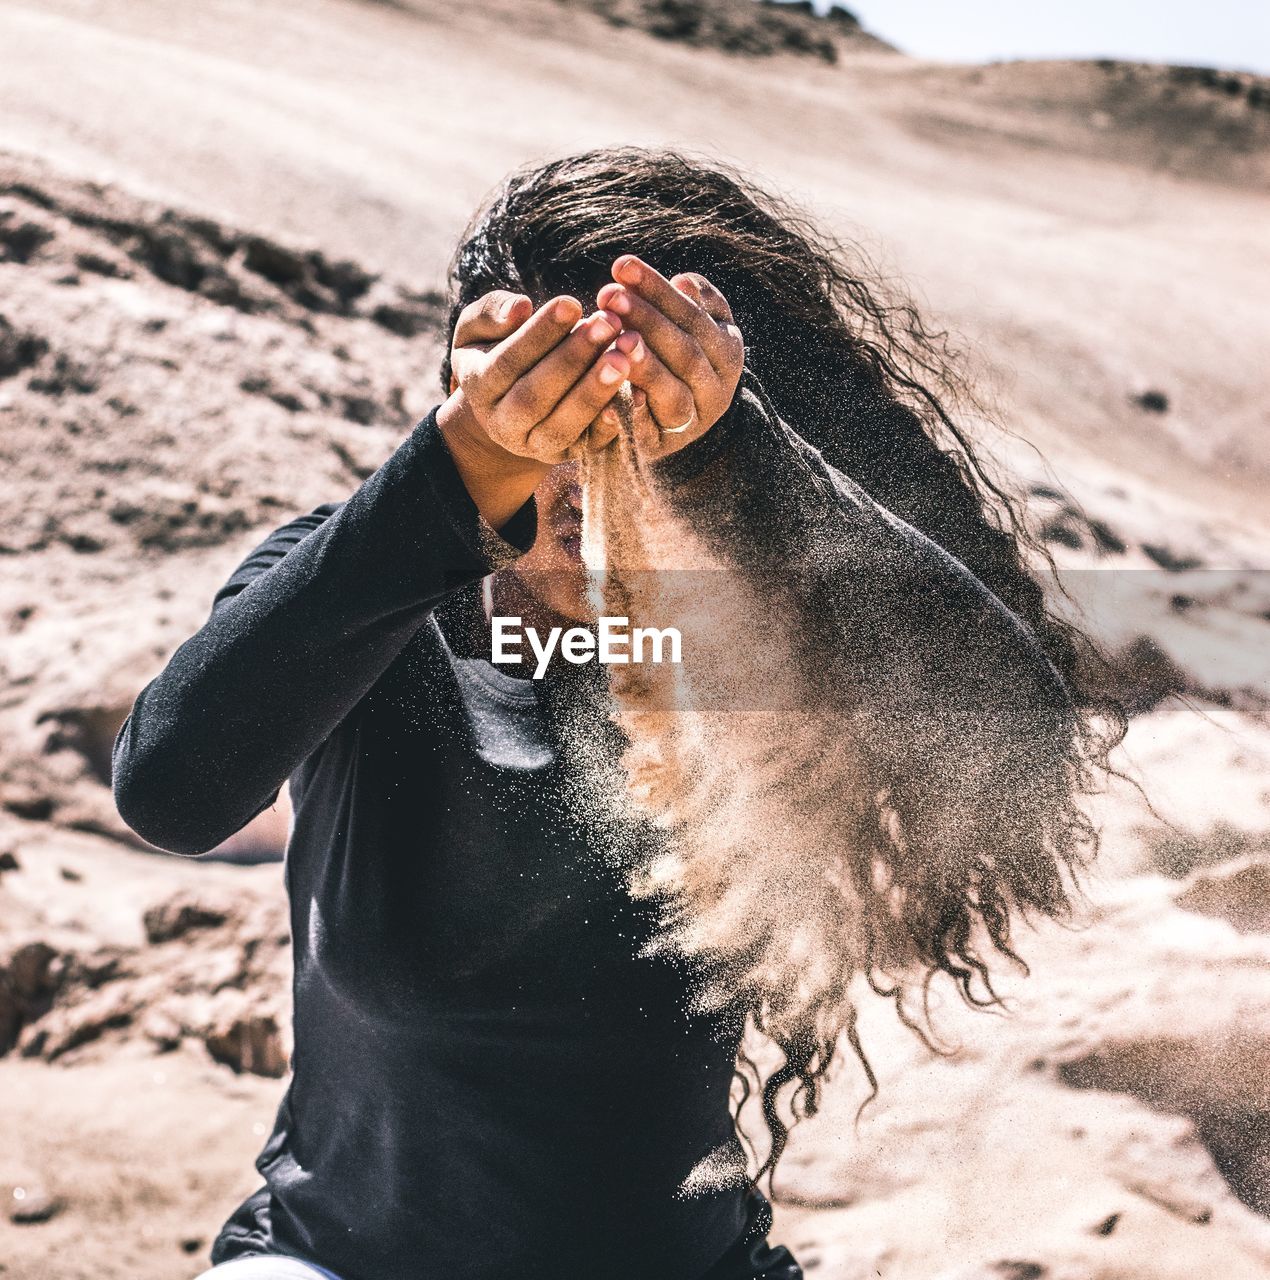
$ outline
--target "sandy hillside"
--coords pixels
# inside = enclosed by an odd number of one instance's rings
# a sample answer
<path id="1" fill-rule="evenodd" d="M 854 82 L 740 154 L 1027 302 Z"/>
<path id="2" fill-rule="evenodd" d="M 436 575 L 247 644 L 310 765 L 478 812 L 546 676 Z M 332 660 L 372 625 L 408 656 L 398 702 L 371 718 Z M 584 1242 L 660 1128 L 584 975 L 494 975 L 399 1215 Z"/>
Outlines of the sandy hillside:
<path id="1" fill-rule="evenodd" d="M 255 1186 L 252 1165 L 287 1069 L 287 943 L 279 867 L 184 861 L 143 851 L 114 813 L 107 788 L 110 740 L 137 689 L 205 615 L 213 590 L 268 527 L 355 488 L 436 398 L 438 296 L 448 252 L 474 203 L 512 164 L 606 141 L 676 143 L 752 166 L 907 280 L 971 350 L 1015 439 L 997 442 L 1072 590 L 1115 656 L 1134 717 L 1125 756 L 1159 810 L 1123 785 L 1099 801 L 1107 850 L 1079 929 L 1042 931 L 1024 943 L 1035 976 L 1010 982 L 1010 1018 L 971 1017 L 944 1000 L 953 1058 L 934 1058 L 874 1010 L 864 1030 L 884 1091 L 855 1129 L 858 1082 L 845 1067 L 819 1120 L 797 1131 L 778 1190 L 778 1228 L 813 1274 L 837 1280 L 1149 1280 L 1270 1276 L 1270 762 L 1264 350 L 1270 335 L 1270 96 L 1255 79 L 1108 63 L 950 68 L 910 60 L 848 32 L 835 56 L 736 57 L 611 25 L 584 3 L 326 0 L 161 6 L 136 0 L 0 1 L 0 963 L 0 1276 L 31 1280 L 192 1276 L 234 1198 Z M 281 807 L 232 842 L 239 859 L 278 852 L 287 826 Z"/>

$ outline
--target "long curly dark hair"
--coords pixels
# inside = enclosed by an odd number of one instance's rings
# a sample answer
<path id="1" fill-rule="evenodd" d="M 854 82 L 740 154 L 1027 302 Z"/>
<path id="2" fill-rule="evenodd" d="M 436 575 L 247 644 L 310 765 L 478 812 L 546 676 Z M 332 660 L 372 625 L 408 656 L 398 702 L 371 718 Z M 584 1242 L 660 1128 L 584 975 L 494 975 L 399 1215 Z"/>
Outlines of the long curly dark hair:
<path id="1" fill-rule="evenodd" d="M 668 276 L 690 271 L 705 274 L 728 298 L 747 345 L 747 361 L 779 415 L 839 470 L 962 562 L 1029 627 L 1068 689 L 1078 720 L 1067 775 L 1073 793 L 1092 786 L 1124 732 L 1124 715 L 1111 696 L 1097 648 L 1050 606 L 1040 576 L 1053 562 L 1025 525 L 1019 506 L 981 459 L 961 420 L 982 413 L 944 334 L 929 327 L 911 301 L 880 277 L 859 248 L 831 238 L 797 209 L 725 167 L 675 151 L 621 148 L 589 151 L 524 169 L 506 180 L 469 227 L 451 267 L 450 334 L 463 307 L 492 288 L 526 292 L 538 303 L 559 292 L 593 299 L 618 255 L 633 251 Z M 906 944 L 928 981 L 939 972 L 953 977 L 967 1001 L 985 1006 L 996 1001 L 985 956 L 974 940 L 980 927 L 994 952 L 1022 964 L 1011 945 L 1010 922 L 1015 910 L 1057 917 L 1069 911 L 1077 873 L 1097 849 L 1096 833 L 1074 805 L 1055 799 L 1058 833 L 1045 848 L 1036 836 L 1015 871 L 980 857 L 956 885 L 911 898 Z M 743 1049 L 739 1057 L 737 1119 L 756 1082 L 771 1143 L 753 1182 L 773 1171 L 788 1139 L 778 1095 L 793 1082 L 789 1112 L 794 1119 L 816 1113 L 821 1084 L 843 1029 L 876 1092 L 876 1081 L 855 1033 L 854 1014 L 830 1036 L 818 1034 L 814 1018 L 784 1032 L 776 1011 L 760 1004 L 749 1010 L 757 1027 L 778 1042 L 785 1060 L 765 1081 Z M 906 1009 L 901 986 L 879 975 L 868 972 L 873 989 L 894 998 L 904 1022 L 923 1035 L 922 1023 Z M 447 391 L 451 369 L 447 356 L 441 378 Z"/>

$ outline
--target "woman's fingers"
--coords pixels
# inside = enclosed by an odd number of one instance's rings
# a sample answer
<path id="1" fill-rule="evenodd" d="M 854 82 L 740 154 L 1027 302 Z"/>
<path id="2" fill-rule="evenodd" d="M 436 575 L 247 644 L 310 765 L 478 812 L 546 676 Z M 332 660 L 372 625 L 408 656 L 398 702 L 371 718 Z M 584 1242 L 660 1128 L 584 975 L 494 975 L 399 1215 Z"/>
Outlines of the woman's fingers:
<path id="1" fill-rule="evenodd" d="M 701 309 L 696 302 L 677 289 L 658 271 L 635 255 L 627 254 L 617 259 L 613 264 L 612 273 L 615 281 L 637 291 L 650 302 L 661 310 L 673 321 L 695 335 L 701 321 Z"/>
<path id="2" fill-rule="evenodd" d="M 653 411 L 652 402 L 641 388 L 634 388 L 632 411 L 633 437 L 637 453 L 646 460 L 655 460 L 677 451 L 703 434 L 707 428 L 694 416 L 684 432 L 668 432 L 664 430 L 662 422 Z"/>
<path id="3" fill-rule="evenodd" d="M 639 332 L 629 330 L 622 334 L 615 345 L 618 350 L 628 355 L 630 364 L 629 379 L 634 387 L 639 387 L 645 392 L 652 417 L 663 428 L 675 428 L 694 421 L 698 412 L 691 386 L 676 375 L 643 340 Z"/>
<path id="4" fill-rule="evenodd" d="M 717 322 L 731 322 L 733 318 L 730 306 L 723 294 L 702 274 L 695 272 L 684 272 L 670 278 L 671 285 L 678 291 L 685 293 L 700 307 Z"/>
<path id="5" fill-rule="evenodd" d="M 715 322 L 734 351 L 738 347 L 743 351 L 744 344 L 742 332 L 735 323 L 731 307 L 726 298 L 705 276 L 695 272 L 689 272 L 673 277 L 671 283 L 678 289 L 682 284 L 692 288 L 701 307 Z"/>
<path id="6" fill-rule="evenodd" d="M 577 298 L 556 296 L 535 311 L 526 295 L 493 290 L 464 309 L 456 326 L 454 358 L 466 352 L 458 377 L 490 437 L 506 451 L 551 463 L 581 448 L 602 448 L 616 436 L 619 422 L 612 403 L 624 378 L 634 387 L 637 443 L 649 450 L 674 451 L 706 430 L 726 407 L 738 378 L 744 349 L 725 297 L 702 275 L 683 272 L 671 281 L 631 254 L 614 263 L 614 282 L 600 291 L 601 310 L 586 318 Z"/>
<path id="7" fill-rule="evenodd" d="M 601 412 L 593 424 L 591 438 L 598 449 L 616 438 L 621 429 L 621 418 L 616 397 Z M 637 421 L 640 411 L 647 413 L 647 396 L 643 389 L 636 384 L 630 383 L 630 405 L 633 416 Z"/>
<path id="8" fill-rule="evenodd" d="M 620 430 L 620 420 L 617 414 L 614 400 L 610 400 L 597 414 L 590 424 L 586 438 L 587 448 L 600 450 L 608 446 L 617 436 Z"/>
<path id="9" fill-rule="evenodd" d="M 621 351 L 611 350 L 604 353 L 562 397 L 528 434 L 527 443 L 534 456 L 546 459 L 566 453 L 614 397 L 618 388 L 630 371 L 630 361 Z M 604 442 L 593 435 L 588 443 L 589 447 L 601 447 Z"/>
<path id="10" fill-rule="evenodd" d="M 459 379 L 488 436 L 506 452 L 553 463 L 571 449 L 612 398 L 629 371 L 628 357 L 610 346 L 621 330 L 621 318 L 604 310 L 583 318 L 581 304 L 569 295 L 554 298 L 532 313 L 529 298 L 504 291 L 492 291 L 465 308 L 456 327 L 454 358 Z"/>
<path id="11" fill-rule="evenodd" d="M 635 292 L 618 287 L 609 293 L 609 285 L 599 293 L 606 308 L 620 315 L 626 328 L 641 335 L 649 348 L 672 373 L 683 381 L 695 384 L 717 375 L 712 362 L 694 337 L 658 308 Z M 713 321 L 705 320 L 713 326 Z"/>
<path id="12" fill-rule="evenodd" d="M 506 337 L 489 353 L 490 359 L 480 373 L 479 383 L 481 395 L 490 403 L 498 401 L 515 385 L 517 381 L 568 335 L 582 314 L 583 307 L 575 298 L 563 296 L 552 299 L 537 310 L 513 333 Z"/>
<path id="13" fill-rule="evenodd" d="M 735 358 L 735 341 L 705 304 L 707 293 L 697 282 L 709 283 L 697 273 L 684 273 L 675 279 L 694 283 L 700 301 L 693 298 L 687 289 L 678 288 L 648 264 L 632 255 L 625 255 L 614 262 L 613 273 L 616 283 L 602 287 L 598 300 L 600 305 L 618 312 L 631 328 L 641 328 L 640 319 L 649 320 L 650 313 L 658 313 L 666 323 L 645 334 L 666 364 L 682 376 L 691 374 L 690 363 L 696 356 L 693 348 L 703 354 L 713 369 L 721 375 L 728 371 Z M 709 291 L 726 312 L 726 324 L 731 325 L 731 312 L 721 294 L 711 286 Z M 674 336 L 676 330 L 690 341 L 691 347 Z M 630 299 L 629 312 L 622 309 Z"/>
<path id="14" fill-rule="evenodd" d="M 570 333 L 510 386 L 495 406 L 498 411 L 534 426 L 542 424 L 569 392 L 597 362 L 597 358 L 621 330 L 621 318 L 601 310 L 575 326 Z M 602 384 L 612 395 L 622 376 Z"/>
<path id="15" fill-rule="evenodd" d="M 532 309 L 532 303 L 526 295 L 502 290 L 493 290 L 476 299 L 462 310 L 456 323 L 453 346 L 462 347 L 497 342 L 516 330 L 528 317 Z"/>

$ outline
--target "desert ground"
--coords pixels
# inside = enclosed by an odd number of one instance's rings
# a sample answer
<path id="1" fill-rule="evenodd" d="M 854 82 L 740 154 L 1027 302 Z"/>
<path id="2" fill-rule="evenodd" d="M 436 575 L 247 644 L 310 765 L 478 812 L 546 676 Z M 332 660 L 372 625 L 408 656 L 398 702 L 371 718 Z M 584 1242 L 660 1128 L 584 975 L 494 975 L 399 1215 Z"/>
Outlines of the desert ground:
<path id="1" fill-rule="evenodd" d="M 288 1056 L 288 936 L 279 862 L 288 816 L 280 803 L 208 861 L 158 855 L 125 828 L 109 798 L 109 746 L 138 689 L 204 618 L 216 587 L 268 528 L 355 489 L 438 397 L 440 297 L 451 247 L 477 202 L 513 165 L 594 144 L 671 144 L 736 162 L 809 209 L 908 288 L 961 345 L 1007 433 L 980 428 L 1061 567 L 1072 598 L 1112 655 L 1133 718 L 1120 763 L 1132 779 L 1093 799 L 1105 841 L 1079 920 L 1020 938 L 1032 976 L 1006 975 L 1007 1011 L 973 1014 L 935 990 L 945 1056 L 933 1054 L 874 1006 L 862 1027 L 882 1092 L 856 1123 L 862 1083 L 845 1061 L 816 1120 L 797 1127 L 775 1187 L 776 1231 L 812 1275 L 843 1280 L 1236 1280 L 1270 1277 L 1270 688 L 1265 354 L 1270 332 L 1270 86 L 1252 77 L 1118 63 L 938 66 L 847 33 L 834 60 L 788 52 L 758 58 L 614 24 L 586 2 L 409 0 L 213 0 L 174 7 L 141 0 L 0 0 L 0 1122 L 0 1275 L 6 1280 L 182 1280 L 199 1272 L 219 1223 L 256 1181 L 252 1165 L 284 1085 Z"/>

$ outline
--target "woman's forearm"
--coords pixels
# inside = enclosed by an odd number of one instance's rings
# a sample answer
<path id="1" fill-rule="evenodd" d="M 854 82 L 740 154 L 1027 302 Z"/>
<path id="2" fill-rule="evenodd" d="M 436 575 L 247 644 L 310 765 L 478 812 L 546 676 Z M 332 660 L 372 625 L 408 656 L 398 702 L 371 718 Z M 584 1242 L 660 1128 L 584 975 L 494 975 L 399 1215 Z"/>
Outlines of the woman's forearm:
<path id="1" fill-rule="evenodd" d="M 462 389 L 457 389 L 436 411 L 437 426 L 466 489 L 481 515 L 492 528 L 501 529 L 524 505 L 550 467 L 536 459 L 509 453 L 490 438 L 476 423 Z"/>
<path id="2" fill-rule="evenodd" d="M 500 537 L 478 515 L 436 426 L 434 412 L 350 498 L 297 543 L 271 551 L 267 542 L 249 562 L 259 569 L 243 586 L 241 572 L 223 589 L 206 624 L 177 650 L 165 668 L 139 695 L 114 744 L 113 783 L 116 803 L 124 820 L 149 842 L 179 853 L 197 854 L 216 846 L 272 801 L 281 785 L 355 707 L 402 649 L 432 608 L 454 589 L 514 560 L 532 541 L 535 523 L 532 503 L 510 518 Z"/>

